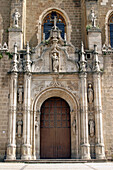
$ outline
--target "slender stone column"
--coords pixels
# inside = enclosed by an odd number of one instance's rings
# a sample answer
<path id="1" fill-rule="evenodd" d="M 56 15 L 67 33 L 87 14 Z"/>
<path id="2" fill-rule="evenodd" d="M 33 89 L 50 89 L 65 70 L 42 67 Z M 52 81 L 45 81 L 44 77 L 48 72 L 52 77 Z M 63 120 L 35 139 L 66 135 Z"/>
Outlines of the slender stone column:
<path id="1" fill-rule="evenodd" d="M 94 99 L 95 115 L 95 123 L 96 139 L 96 159 L 105 159 L 104 141 L 103 136 L 103 132 L 102 117 L 102 109 L 101 94 L 101 76 L 99 64 L 97 49 L 97 47 L 95 44 L 94 49 L 94 65 L 93 69 L 94 73 L 93 75 L 94 87 Z"/>
<path id="2" fill-rule="evenodd" d="M 7 158 L 5 159 L 10 160 L 15 160 L 16 158 L 16 118 L 17 102 L 17 78 L 18 80 L 17 65 L 18 61 L 17 60 L 17 46 L 15 43 L 14 47 L 15 51 L 14 53 L 13 60 L 12 64 L 13 64 L 11 71 L 10 84 L 10 97 L 9 112 L 9 121 L 8 136 L 7 154 Z"/>
<path id="3" fill-rule="evenodd" d="M 31 64 L 29 52 L 29 44 L 27 44 L 27 57 L 25 67 L 24 82 L 24 106 L 23 121 L 23 140 L 22 151 L 22 155 L 21 159 L 24 160 L 30 160 L 31 158 L 31 151 L 30 136 L 30 115 L 31 99 L 31 69 L 30 64 Z"/>
<path id="4" fill-rule="evenodd" d="M 85 64 L 86 63 L 84 53 L 84 49 L 83 44 L 82 42 L 81 52 L 80 67 L 80 94 L 81 110 L 81 158 L 84 159 L 90 159 L 90 147 L 88 137 L 88 111 L 87 107 L 88 109 L 87 102 L 87 76 Z"/>
<path id="5" fill-rule="evenodd" d="M 35 136 L 36 140 L 35 144 L 36 146 L 35 145 L 36 157 L 38 159 L 40 159 L 40 117 L 38 114 L 37 119 L 35 122 Z M 38 113 L 40 113 L 39 110 Z"/>

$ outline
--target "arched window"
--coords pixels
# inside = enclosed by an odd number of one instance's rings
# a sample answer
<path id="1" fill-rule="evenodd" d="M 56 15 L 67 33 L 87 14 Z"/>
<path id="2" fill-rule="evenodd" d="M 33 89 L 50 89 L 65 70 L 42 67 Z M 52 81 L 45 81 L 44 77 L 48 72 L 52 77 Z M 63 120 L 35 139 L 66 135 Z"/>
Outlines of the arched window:
<path id="1" fill-rule="evenodd" d="M 48 39 L 50 35 L 50 31 L 54 25 L 54 18 L 56 17 L 57 20 L 56 25 L 61 31 L 61 37 L 64 39 L 66 31 L 66 24 L 64 19 L 62 15 L 56 11 L 52 10 L 49 14 L 47 14 L 43 20 L 42 27 L 42 32 L 45 36 L 45 40 L 47 40 Z"/>
<path id="2" fill-rule="evenodd" d="M 108 35 L 109 41 L 111 45 L 112 48 L 113 46 L 113 14 L 109 17 L 108 24 L 108 30 L 109 34 Z"/>

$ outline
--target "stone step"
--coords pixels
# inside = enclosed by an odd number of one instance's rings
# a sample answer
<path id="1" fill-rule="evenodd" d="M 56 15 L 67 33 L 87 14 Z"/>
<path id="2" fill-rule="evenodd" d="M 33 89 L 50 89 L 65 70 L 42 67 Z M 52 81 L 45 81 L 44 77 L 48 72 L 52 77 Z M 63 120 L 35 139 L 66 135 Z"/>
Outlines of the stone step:
<path id="1" fill-rule="evenodd" d="M 107 162 L 107 160 L 105 159 L 102 160 L 101 158 L 101 160 L 97 159 L 84 160 L 82 159 L 44 159 L 30 160 L 23 160 L 19 159 L 17 160 L 3 160 L 6 162 L 15 162 L 16 164 L 16 162 L 31 163 L 81 163 L 96 162 Z"/>

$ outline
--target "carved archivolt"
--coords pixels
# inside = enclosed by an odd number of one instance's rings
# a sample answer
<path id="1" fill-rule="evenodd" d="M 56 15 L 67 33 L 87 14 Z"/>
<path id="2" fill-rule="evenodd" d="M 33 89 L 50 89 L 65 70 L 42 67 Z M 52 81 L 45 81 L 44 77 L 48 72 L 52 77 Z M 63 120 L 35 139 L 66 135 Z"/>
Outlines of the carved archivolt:
<path id="1" fill-rule="evenodd" d="M 78 97 L 74 97 L 76 96 L 74 95 L 68 90 L 62 87 L 59 87 L 59 83 L 56 87 L 56 83 L 55 86 L 51 87 L 53 86 L 47 88 L 43 90 L 38 94 L 37 95 L 34 100 L 32 104 L 32 110 L 36 112 L 38 110 L 40 111 L 41 106 L 43 102 L 47 99 L 51 97 L 60 97 L 64 99 L 69 104 L 71 112 L 73 110 L 79 111 L 77 110 L 79 110 Z"/>

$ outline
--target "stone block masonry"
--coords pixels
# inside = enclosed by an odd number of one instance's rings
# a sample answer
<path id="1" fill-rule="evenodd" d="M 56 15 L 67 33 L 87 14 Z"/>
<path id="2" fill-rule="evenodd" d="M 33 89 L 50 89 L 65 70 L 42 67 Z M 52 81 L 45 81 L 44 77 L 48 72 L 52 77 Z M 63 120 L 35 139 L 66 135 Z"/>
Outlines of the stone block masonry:
<path id="1" fill-rule="evenodd" d="M 4 55 L 2 59 L 0 59 L 0 160 L 3 160 L 6 154 L 7 141 L 8 131 L 8 113 L 9 105 L 8 107 L 9 101 L 9 75 L 6 73 L 9 71 L 10 67 L 10 60 L 9 60 L 7 55 Z"/>
<path id="2" fill-rule="evenodd" d="M 81 8 L 79 2 L 77 1 L 69 0 L 71 1 L 66 0 L 56 1 L 55 2 L 52 0 L 49 1 L 35 0 L 31 2 L 31 0 L 27 0 L 27 5 L 26 9 L 27 13 L 26 17 L 26 41 L 30 41 L 30 46 L 36 46 L 38 42 L 37 37 L 37 23 L 39 19 L 39 17 L 45 9 L 52 7 L 56 7 L 60 9 L 63 9 L 67 14 L 68 15 L 71 22 L 72 28 L 71 40 L 72 44 L 78 47 L 80 47 L 81 37 Z"/>

